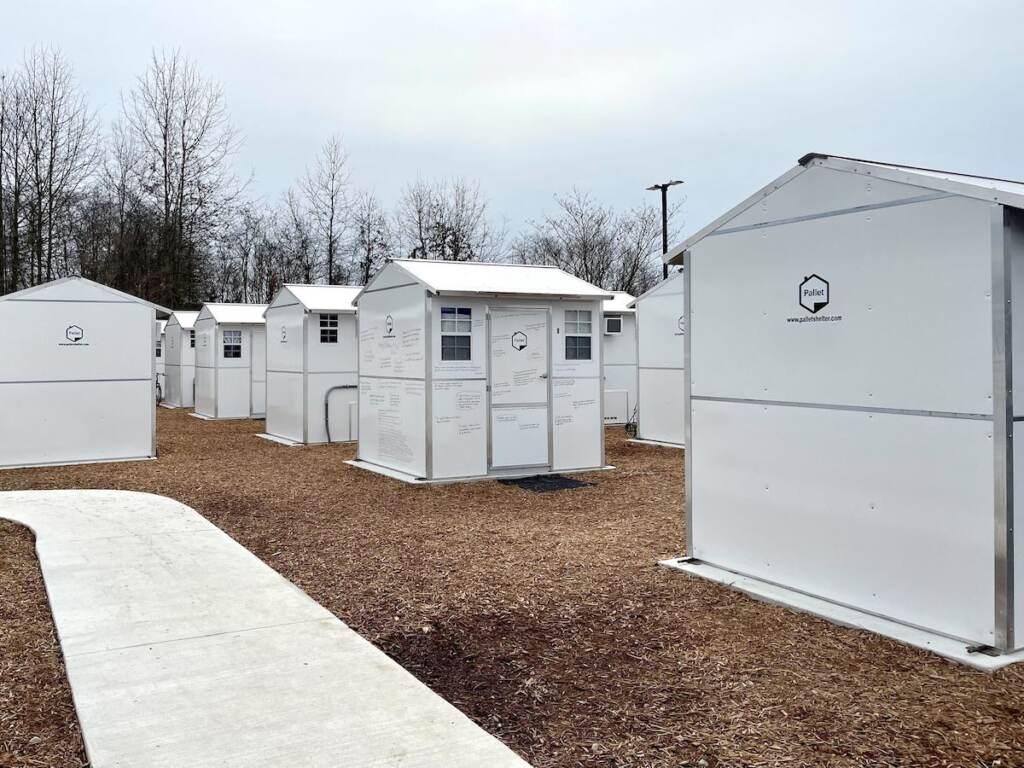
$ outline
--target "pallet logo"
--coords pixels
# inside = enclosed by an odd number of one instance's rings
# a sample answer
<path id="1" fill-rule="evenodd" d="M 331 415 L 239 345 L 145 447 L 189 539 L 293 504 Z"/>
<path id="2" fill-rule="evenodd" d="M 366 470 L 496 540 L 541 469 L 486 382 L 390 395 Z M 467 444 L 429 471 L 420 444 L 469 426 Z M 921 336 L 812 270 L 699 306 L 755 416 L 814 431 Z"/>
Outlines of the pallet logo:
<path id="1" fill-rule="evenodd" d="M 62 342 L 58 343 L 58 346 L 89 346 L 88 343 L 82 343 L 85 335 L 83 329 L 79 326 L 73 324 L 67 327 L 65 333 L 66 342 Z"/>
<path id="2" fill-rule="evenodd" d="M 394 328 L 394 321 L 392 316 L 388 314 L 385 319 L 385 331 L 384 338 L 393 338 L 394 336 L 393 332 Z"/>
<path id="3" fill-rule="evenodd" d="M 812 314 L 815 314 L 829 304 L 830 285 L 828 281 L 815 274 L 813 274 L 804 278 L 799 287 L 799 305 Z"/>
<path id="4" fill-rule="evenodd" d="M 676 326 L 678 330 L 674 332 L 674 335 L 679 336 L 685 335 L 685 331 L 686 321 L 685 315 L 680 315 L 677 320 Z"/>
<path id="5" fill-rule="evenodd" d="M 521 331 L 517 331 L 512 334 L 511 343 L 514 349 L 521 351 L 527 347 L 527 335 Z"/>
<path id="6" fill-rule="evenodd" d="M 280 339 L 281 343 L 287 343 L 287 329 L 285 325 L 281 325 L 281 337 Z"/>

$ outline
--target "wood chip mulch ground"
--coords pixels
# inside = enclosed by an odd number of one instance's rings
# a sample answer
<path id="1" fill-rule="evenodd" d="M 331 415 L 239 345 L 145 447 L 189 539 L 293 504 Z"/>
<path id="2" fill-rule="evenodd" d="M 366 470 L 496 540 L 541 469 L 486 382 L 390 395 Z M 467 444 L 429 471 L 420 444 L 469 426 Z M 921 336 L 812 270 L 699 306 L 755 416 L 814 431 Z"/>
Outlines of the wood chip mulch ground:
<path id="1" fill-rule="evenodd" d="M 617 470 L 578 476 L 594 486 L 537 494 L 494 482 L 414 488 L 341 463 L 355 452 L 352 446 L 287 448 L 257 438 L 262 422 L 207 422 L 161 408 L 158 420 L 159 461 L 0 472 L 0 489 L 115 488 L 161 493 L 194 507 L 539 768 L 680 768 L 684 766 L 1024 766 L 1024 664 L 990 675 L 969 670 L 898 643 L 758 602 L 702 580 L 655 567 L 657 560 L 681 554 L 682 452 L 626 443 L 620 430 L 608 430 L 608 458 Z M 8 525 L 0 530 L 0 766 L 79 766 L 80 742 L 28 533 Z"/>

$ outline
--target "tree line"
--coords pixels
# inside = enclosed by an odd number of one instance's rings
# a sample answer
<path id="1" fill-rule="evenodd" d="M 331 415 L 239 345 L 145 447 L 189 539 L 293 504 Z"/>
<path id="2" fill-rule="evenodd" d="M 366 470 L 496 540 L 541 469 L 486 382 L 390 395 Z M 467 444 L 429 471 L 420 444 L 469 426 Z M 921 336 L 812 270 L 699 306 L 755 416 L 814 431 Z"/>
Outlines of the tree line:
<path id="1" fill-rule="evenodd" d="M 330 136 L 298 179 L 272 204 L 251 195 L 251 178 L 239 178 L 234 169 L 242 135 L 230 120 L 222 87 L 203 76 L 196 64 L 178 52 L 153 52 L 145 70 L 122 97 L 121 113 L 111 126 L 102 128 L 66 59 L 56 49 L 34 48 L 14 67 L 0 74 L 0 295 L 68 275 L 81 275 L 173 308 L 194 308 L 206 301 L 267 302 L 284 283 L 365 284 L 389 257 L 553 264 L 606 289 L 641 293 L 660 279 L 661 208 L 648 204 L 619 213 L 578 189 L 556 197 L 557 211 L 512 236 L 494 221 L 488 199 L 477 182 L 461 178 L 411 181 L 389 212 L 372 191 L 356 189 L 350 180 L 350 160 L 339 136 Z"/>

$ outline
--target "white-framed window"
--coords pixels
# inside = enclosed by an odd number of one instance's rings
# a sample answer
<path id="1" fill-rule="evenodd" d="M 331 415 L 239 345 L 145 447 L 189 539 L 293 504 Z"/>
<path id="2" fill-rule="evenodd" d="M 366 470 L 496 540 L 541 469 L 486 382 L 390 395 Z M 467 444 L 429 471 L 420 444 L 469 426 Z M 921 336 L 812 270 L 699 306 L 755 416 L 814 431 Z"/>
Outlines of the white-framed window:
<path id="1" fill-rule="evenodd" d="M 565 310 L 565 357 L 566 361 L 587 360 L 592 360 L 592 314 L 590 310 Z"/>
<path id="2" fill-rule="evenodd" d="M 604 316 L 605 324 L 605 334 L 612 335 L 618 335 L 622 333 L 622 315 L 618 314 L 612 314 Z"/>
<path id="3" fill-rule="evenodd" d="M 241 358 L 241 354 L 242 334 L 241 330 L 225 330 L 223 333 L 223 357 L 226 359 L 237 358 Z"/>
<path id="4" fill-rule="evenodd" d="M 319 314 L 320 342 L 322 344 L 330 343 L 334 344 L 338 343 L 338 313 L 331 313 L 329 314 Z"/>
<path id="5" fill-rule="evenodd" d="M 472 357 L 472 309 L 464 307 L 441 307 L 441 361 L 470 361 Z"/>
<path id="6" fill-rule="evenodd" d="M 162 357 L 162 343 L 158 340 L 155 347 L 155 357 L 158 358 Z"/>
<path id="7" fill-rule="evenodd" d="M 189 331 L 190 337 L 190 346 L 191 348 L 195 348 L 196 338 L 195 334 L 195 330 L 191 330 Z"/>

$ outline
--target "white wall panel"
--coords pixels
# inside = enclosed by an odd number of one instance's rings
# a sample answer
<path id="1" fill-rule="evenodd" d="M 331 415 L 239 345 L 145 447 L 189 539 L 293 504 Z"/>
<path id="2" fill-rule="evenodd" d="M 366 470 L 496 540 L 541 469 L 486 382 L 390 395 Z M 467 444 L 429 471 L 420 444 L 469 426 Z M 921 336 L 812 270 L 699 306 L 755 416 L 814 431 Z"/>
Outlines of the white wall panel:
<path id="1" fill-rule="evenodd" d="M 641 369 L 639 373 L 640 386 L 639 391 L 640 402 L 638 426 L 638 438 L 683 445 L 685 441 L 685 412 L 683 407 L 684 371 L 680 369 Z"/>
<path id="2" fill-rule="evenodd" d="M 1014 476 L 1014 499 L 1020 501 L 1022 509 L 1015 514 L 1015 535 L 1014 546 L 1011 552 L 1014 558 L 1014 631 L 1015 647 L 1024 648 L 1024 526 L 1021 521 L 1024 517 L 1024 448 L 1015 451 L 1012 465 Z M 1024 429 L 1019 422 L 1014 424 L 1013 441 L 1014 445 L 1021 445 L 1020 440 L 1024 440 Z"/>
<path id="3" fill-rule="evenodd" d="M 360 459 L 402 471 L 417 477 L 425 477 L 425 387 L 423 381 L 367 378 L 363 376 L 360 380 L 359 401 L 359 434 L 358 455 Z"/>
<path id="4" fill-rule="evenodd" d="M 724 225 L 725 229 L 863 206 L 877 205 L 933 193 L 935 191 L 851 173 L 843 173 L 819 167 L 812 167 L 802 172 L 799 176 Z"/>
<path id="5" fill-rule="evenodd" d="M 638 332 L 638 367 L 684 368 L 684 344 L 685 307 L 684 290 L 684 281 L 681 275 L 664 282 L 653 292 L 638 300 L 637 314 Z"/>
<path id="6" fill-rule="evenodd" d="M 601 383 L 599 379 L 582 378 L 578 379 L 554 379 L 552 388 L 553 452 L 552 467 L 555 471 L 603 466 L 602 455 Z"/>
<path id="7" fill-rule="evenodd" d="M 692 390 L 694 395 L 982 414 L 992 413 L 990 209 L 986 203 L 960 198 L 952 198 L 705 238 L 695 246 L 690 263 L 692 282 Z M 799 285 L 812 274 L 829 281 L 829 305 L 813 315 L 799 305 Z M 812 318 L 841 317 L 839 321 L 808 320 Z"/>
<path id="8" fill-rule="evenodd" d="M 559 301 L 552 303 L 552 347 L 551 351 L 552 373 L 553 377 L 600 377 L 602 373 L 602 361 L 603 335 L 601 326 L 602 302 Z M 565 310 L 587 310 L 591 312 L 592 326 L 592 358 L 588 361 L 573 360 L 567 361 L 565 355 Z"/>
<path id="9" fill-rule="evenodd" d="M 250 371 L 252 385 L 251 404 L 251 415 L 255 417 L 264 417 L 266 409 L 266 373 L 267 369 L 266 362 L 266 330 L 264 326 L 251 327 L 251 343 L 252 347 Z"/>
<path id="10" fill-rule="evenodd" d="M 217 418 L 238 419 L 249 418 L 251 414 L 250 405 L 250 390 L 251 384 L 249 371 L 248 367 L 235 367 L 225 368 L 217 369 Z"/>
<path id="11" fill-rule="evenodd" d="M 993 460 L 991 423 L 983 420 L 913 416 L 794 407 L 693 401 L 693 556 L 720 566 L 868 611 L 979 643 L 993 642 Z"/>
<path id="12" fill-rule="evenodd" d="M 154 395 L 152 381 L 51 382 L 24 384 L 0 383 L 0 467 L 150 457 L 152 453 Z"/>
<path id="13" fill-rule="evenodd" d="M 63 381 L 76 380 L 153 378 L 153 309 L 134 303 L 72 303 L 48 300 L 43 301 L 6 301 L 0 303 L 0 363 L 0 381 Z M 78 284 L 74 281 L 57 287 Z"/>
<path id="14" fill-rule="evenodd" d="M 529 406 L 493 408 L 491 412 L 491 465 L 496 469 L 540 466 L 549 464 L 548 445 L 548 405 L 533 405 Z"/>
<path id="15" fill-rule="evenodd" d="M 487 474 L 486 382 L 482 380 L 462 381 L 440 380 L 432 383 L 433 399 L 432 408 L 433 430 L 433 478 L 445 478 L 481 476 Z"/>
<path id="16" fill-rule="evenodd" d="M 281 307 L 270 307 L 266 312 L 266 370 L 301 372 L 303 368 L 303 325 L 306 316 L 301 305 L 289 305 Z"/>
<path id="17" fill-rule="evenodd" d="M 298 372 L 267 371 L 266 433 L 298 442 L 303 442 L 303 374 Z"/>
<path id="18" fill-rule="evenodd" d="M 194 409 L 197 414 L 212 418 L 216 417 L 215 387 L 216 383 L 216 369 L 197 366 L 194 370 L 195 374 L 194 382 L 195 386 Z"/>
<path id="19" fill-rule="evenodd" d="M 359 300 L 360 366 L 359 371 L 362 376 L 401 377 L 422 379 L 425 374 L 425 294 L 419 285 L 364 294 Z"/>
<path id="20" fill-rule="evenodd" d="M 330 373 L 357 371 L 358 367 L 356 328 L 356 317 L 351 314 L 338 314 L 338 343 L 320 343 L 320 314 L 312 313 L 307 315 L 308 330 L 308 371 Z"/>

